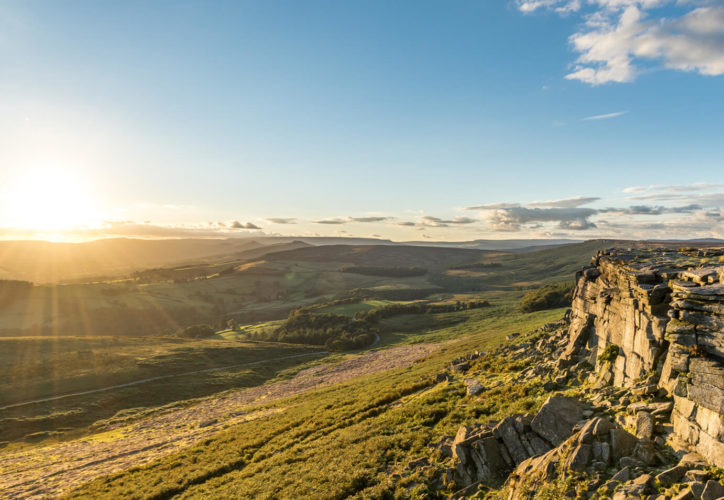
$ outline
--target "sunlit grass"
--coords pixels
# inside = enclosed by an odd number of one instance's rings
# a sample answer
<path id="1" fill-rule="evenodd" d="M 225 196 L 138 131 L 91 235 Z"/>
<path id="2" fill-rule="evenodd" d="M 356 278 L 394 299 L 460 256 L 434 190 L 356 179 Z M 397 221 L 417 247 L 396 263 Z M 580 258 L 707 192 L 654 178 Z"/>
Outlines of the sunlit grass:
<path id="1" fill-rule="evenodd" d="M 458 379 L 435 386 L 432 380 L 434 374 L 444 369 L 448 362 L 462 353 L 477 349 L 487 350 L 503 341 L 504 336 L 515 331 L 527 332 L 544 322 L 561 317 L 562 310 L 525 314 L 509 314 L 507 307 L 499 307 L 484 316 L 471 317 L 468 325 L 459 324 L 430 334 L 449 341 L 439 351 L 423 361 L 408 367 L 365 377 L 268 405 L 285 405 L 286 410 L 261 420 L 245 423 L 199 445 L 157 461 L 147 466 L 91 483 L 72 493 L 74 497 L 112 498 L 137 496 L 166 498 L 178 494 L 183 498 L 236 497 L 240 492 L 249 497 L 295 497 L 338 498 L 348 495 L 414 497 L 435 495 L 425 486 L 424 478 L 415 476 L 396 485 L 392 483 L 390 471 L 401 471 L 406 462 L 420 456 L 431 456 L 432 451 L 426 446 L 444 434 L 454 434 L 460 424 L 500 417 L 514 411 L 533 411 L 546 396 L 540 381 L 501 388 L 475 404 L 469 404 L 462 381 Z M 505 378 L 507 360 L 502 360 L 487 369 Z"/>

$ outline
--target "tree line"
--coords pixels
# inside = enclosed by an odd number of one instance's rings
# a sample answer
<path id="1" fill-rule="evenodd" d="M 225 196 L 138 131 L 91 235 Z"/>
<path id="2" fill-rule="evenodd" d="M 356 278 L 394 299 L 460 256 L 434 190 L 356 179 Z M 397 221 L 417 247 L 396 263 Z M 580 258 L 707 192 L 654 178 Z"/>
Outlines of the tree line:
<path id="1" fill-rule="evenodd" d="M 378 323 L 383 319 L 406 314 L 432 314 L 453 312 L 484 307 L 490 304 L 486 300 L 460 301 L 443 304 L 415 303 L 409 304 L 391 304 L 366 311 L 358 311 L 353 317 L 330 313 L 314 313 L 314 305 L 291 310 L 284 324 L 276 329 L 261 332 L 253 337 L 270 341 L 319 345 L 324 345 L 328 350 L 339 351 L 357 349 L 367 346 L 373 342 L 379 330 Z M 342 300 L 334 303 L 350 301 Z"/>

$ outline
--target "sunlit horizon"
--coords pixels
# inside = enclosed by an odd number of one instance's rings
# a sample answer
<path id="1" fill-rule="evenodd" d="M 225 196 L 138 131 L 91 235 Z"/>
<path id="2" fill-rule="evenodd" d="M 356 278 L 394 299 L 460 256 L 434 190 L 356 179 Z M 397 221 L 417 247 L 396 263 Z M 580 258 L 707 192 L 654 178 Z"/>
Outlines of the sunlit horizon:
<path id="1" fill-rule="evenodd" d="M 467 241 L 481 239 L 724 238 L 724 179 L 722 175 L 724 102 L 720 99 L 723 70 L 719 35 L 694 21 L 717 16 L 724 7 L 703 2 L 471 2 L 444 5 L 398 2 L 337 3 L 320 10 L 298 2 L 230 2 L 211 9 L 201 3 L 99 3 L 73 0 L 61 3 L 5 2 L 0 13 L 2 78 L 0 84 L 0 239 L 42 239 L 80 241 L 111 237 L 155 238 L 182 237 L 313 236 L 374 238 L 398 241 Z M 628 10 L 632 30 L 642 35 L 652 22 L 661 26 L 657 36 L 646 40 L 661 50 L 640 51 L 618 31 L 607 41 Z M 671 30 L 680 24 L 694 30 L 671 40 Z M 673 40 L 685 41 L 692 50 L 674 51 Z"/>

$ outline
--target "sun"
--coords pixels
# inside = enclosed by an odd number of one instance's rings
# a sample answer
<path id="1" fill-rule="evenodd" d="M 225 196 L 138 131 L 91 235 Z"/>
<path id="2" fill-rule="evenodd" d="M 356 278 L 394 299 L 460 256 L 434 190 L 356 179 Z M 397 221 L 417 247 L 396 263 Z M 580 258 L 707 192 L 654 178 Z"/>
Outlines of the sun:
<path id="1" fill-rule="evenodd" d="M 101 223 L 102 218 L 90 189 L 83 179 L 68 171 L 49 170 L 24 173 L 9 187 L 4 196 L 4 217 L 11 227 L 48 232 L 60 232 L 82 227 L 93 227 Z"/>

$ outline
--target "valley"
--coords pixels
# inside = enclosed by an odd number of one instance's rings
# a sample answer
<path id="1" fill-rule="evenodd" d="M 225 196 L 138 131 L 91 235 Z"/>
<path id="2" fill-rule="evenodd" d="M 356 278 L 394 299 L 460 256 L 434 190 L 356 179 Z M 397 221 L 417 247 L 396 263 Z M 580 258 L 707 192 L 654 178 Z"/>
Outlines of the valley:
<path id="1" fill-rule="evenodd" d="M 538 370 L 536 357 L 511 358 L 508 346 L 527 338 L 541 339 L 553 326 L 560 338 L 561 297 L 570 292 L 570 278 L 596 252 L 611 245 L 610 241 L 594 241 L 583 244 L 521 253 L 483 253 L 445 249 L 345 247 L 302 248 L 265 255 L 263 260 L 235 263 L 233 271 L 193 280 L 192 285 L 223 291 L 231 282 L 240 288 L 249 269 L 282 269 L 293 275 L 289 289 L 297 294 L 305 272 L 319 276 L 328 272 L 322 295 L 279 300 L 290 313 L 276 311 L 274 302 L 250 301 L 254 308 L 270 304 L 270 319 L 248 323 L 232 311 L 210 321 L 211 333 L 199 338 L 183 337 L 188 330 L 171 307 L 163 313 L 177 324 L 176 334 L 15 336 L 0 337 L 3 374 L 0 408 L 0 490 L 11 498 L 82 497 L 192 498 L 253 496 L 268 497 L 314 496 L 319 498 L 364 497 L 444 497 L 467 485 L 462 479 L 446 479 L 438 473 L 445 460 L 429 450 L 440 436 L 455 434 L 460 425 L 538 411 L 551 392 L 550 378 Z M 321 332 L 334 337 L 336 328 L 363 328 L 366 343 L 337 349 L 321 341 L 306 343 Z M 169 295 L 190 284 L 157 277 L 171 271 L 144 273 L 149 284 Z M 451 366 L 471 358 L 485 397 L 475 399 L 475 379 Z M 578 395 L 581 378 L 573 372 L 555 385 L 563 394 Z M 488 481 L 480 491 L 494 492 L 503 485 L 501 479 Z M 280 337 L 278 332 L 300 332 L 301 337 Z M 49 324 L 61 324 L 61 315 L 48 318 Z M 303 330 L 289 330 L 304 317 Z M 129 286 L 106 281 L 103 287 Z M 423 455 L 425 466 L 412 466 Z M 535 368 L 535 376 L 520 376 Z"/>

